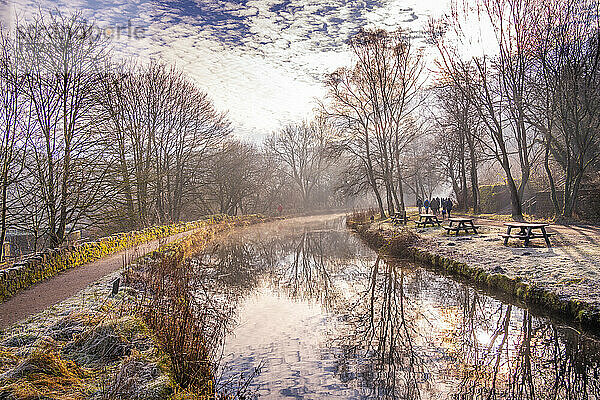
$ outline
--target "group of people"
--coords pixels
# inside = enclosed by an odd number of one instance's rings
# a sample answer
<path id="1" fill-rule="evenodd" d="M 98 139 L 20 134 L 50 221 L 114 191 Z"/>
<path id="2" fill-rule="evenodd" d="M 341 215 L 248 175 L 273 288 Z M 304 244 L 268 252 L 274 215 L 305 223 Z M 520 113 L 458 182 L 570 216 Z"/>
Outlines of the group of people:
<path id="1" fill-rule="evenodd" d="M 425 214 L 429 213 L 429 209 L 434 215 L 438 215 L 441 209 L 442 218 L 449 217 L 453 207 L 453 201 L 449 198 L 441 198 L 437 197 L 430 200 L 426 198 L 423 202 L 420 198 L 417 198 L 417 206 L 419 210 L 419 214 L 421 214 L 423 207 L 425 210 Z"/>

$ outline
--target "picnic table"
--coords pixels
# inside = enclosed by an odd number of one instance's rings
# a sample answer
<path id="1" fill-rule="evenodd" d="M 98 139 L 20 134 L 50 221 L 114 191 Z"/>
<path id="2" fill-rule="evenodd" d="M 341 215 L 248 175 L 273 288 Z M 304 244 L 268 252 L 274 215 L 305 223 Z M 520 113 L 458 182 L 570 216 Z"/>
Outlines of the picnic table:
<path id="1" fill-rule="evenodd" d="M 554 234 L 546 232 L 546 228 L 550 224 L 542 223 L 512 222 L 503 224 L 508 227 L 506 233 L 501 235 L 504 239 L 504 245 L 507 245 L 509 238 L 514 238 L 524 240 L 524 245 L 528 246 L 531 239 L 540 238 L 544 238 L 547 246 L 552 247 L 549 238 Z M 519 229 L 519 233 L 513 233 L 512 229 Z M 533 232 L 538 231 L 540 232 Z"/>
<path id="2" fill-rule="evenodd" d="M 458 235 L 461 230 L 463 230 L 467 233 L 472 232 L 476 234 L 478 233 L 477 230 L 480 226 L 475 226 L 473 222 L 473 218 L 455 217 L 449 219 L 449 225 L 444 227 L 449 235 L 452 232 L 454 232 Z M 452 224 L 456 223 L 456 225 Z"/>
<path id="3" fill-rule="evenodd" d="M 420 214 L 419 216 L 419 220 L 415 221 L 416 226 L 419 227 L 425 227 L 428 225 L 432 225 L 430 226 L 434 227 L 436 223 L 438 226 L 442 226 L 440 222 L 435 214 Z"/>
<path id="4" fill-rule="evenodd" d="M 397 212 L 391 216 L 391 220 L 392 224 L 397 225 L 401 224 L 405 225 L 408 221 L 408 218 L 405 210 L 400 212 Z"/>

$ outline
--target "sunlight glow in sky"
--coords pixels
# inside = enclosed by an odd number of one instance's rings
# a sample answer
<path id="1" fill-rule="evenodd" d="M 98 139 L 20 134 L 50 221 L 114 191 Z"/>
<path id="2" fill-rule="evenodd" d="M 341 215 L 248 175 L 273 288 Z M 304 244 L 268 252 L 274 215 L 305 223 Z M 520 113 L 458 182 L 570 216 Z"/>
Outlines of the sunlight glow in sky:
<path id="1" fill-rule="evenodd" d="M 282 124 L 309 117 L 316 105 L 315 99 L 324 97 L 323 75 L 340 66 L 348 65 L 351 59 L 344 42 L 362 26 L 392 29 L 399 27 L 413 30 L 418 34 L 425 27 L 430 16 L 437 16 L 448 10 L 448 0 L 251 0 L 232 1 L 200 0 L 151 1 L 143 0 L 99 0 L 95 1 L 73 0 L 20 0 L 12 1 L 0 0 L 3 21 L 9 24 L 17 18 L 25 20 L 40 7 L 42 11 L 81 12 L 83 17 L 106 29 L 131 26 L 144 28 L 142 38 L 129 38 L 124 28 L 119 38 L 112 42 L 119 57 L 137 57 L 143 60 L 161 59 L 184 70 L 209 94 L 219 109 L 228 111 L 238 137 L 253 141 L 259 141 Z"/>

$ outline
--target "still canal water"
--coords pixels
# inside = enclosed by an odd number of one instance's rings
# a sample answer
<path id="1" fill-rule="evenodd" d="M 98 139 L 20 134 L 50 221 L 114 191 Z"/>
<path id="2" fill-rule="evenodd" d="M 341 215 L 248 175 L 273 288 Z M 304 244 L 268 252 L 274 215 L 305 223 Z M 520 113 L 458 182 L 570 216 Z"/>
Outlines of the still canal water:
<path id="1" fill-rule="evenodd" d="M 542 317 L 516 305 L 493 298 L 476 289 L 406 261 L 382 259 L 345 228 L 342 216 L 325 216 L 316 218 L 291 220 L 248 228 L 223 240 L 202 263 L 215 268 L 218 284 L 223 285 L 221 296 L 231 307 L 231 319 L 220 362 L 220 384 L 230 388 L 248 381 L 254 397 L 265 398 L 326 399 L 597 399 L 600 393 L 600 342 L 593 336 L 579 332 L 577 328 Z"/>

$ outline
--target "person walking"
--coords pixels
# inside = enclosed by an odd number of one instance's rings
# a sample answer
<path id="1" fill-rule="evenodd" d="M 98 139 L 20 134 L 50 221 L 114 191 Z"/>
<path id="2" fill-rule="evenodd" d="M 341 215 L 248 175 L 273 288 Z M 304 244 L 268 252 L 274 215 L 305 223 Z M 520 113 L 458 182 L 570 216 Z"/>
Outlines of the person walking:
<path id="1" fill-rule="evenodd" d="M 438 214 L 439 206 L 439 199 L 437 198 L 435 198 L 431 200 L 430 205 L 433 214 L 436 215 Z"/>
<path id="2" fill-rule="evenodd" d="M 425 199 L 423 203 L 423 205 L 425 209 L 425 214 L 428 214 L 430 205 L 429 199 Z"/>
<path id="3" fill-rule="evenodd" d="M 421 214 L 422 209 L 423 205 L 423 201 L 418 197 L 417 196 L 416 205 L 418 208 L 419 214 Z"/>
<path id="4" fill-rule="evenodd" d="M 446 199 L 441 198 L 441 209 L 442 219 L 445 219 L 446 214 L 447 210 L 447 208 Z"/>
<path id="5" fill-rule="evenodd" d="M 447 215 L 449 219 L 450 217 L 450 215 L 453 205 L 452 201 L 449 197 L 446 202 Z"/>

